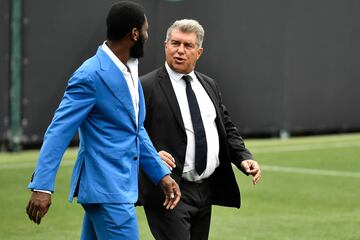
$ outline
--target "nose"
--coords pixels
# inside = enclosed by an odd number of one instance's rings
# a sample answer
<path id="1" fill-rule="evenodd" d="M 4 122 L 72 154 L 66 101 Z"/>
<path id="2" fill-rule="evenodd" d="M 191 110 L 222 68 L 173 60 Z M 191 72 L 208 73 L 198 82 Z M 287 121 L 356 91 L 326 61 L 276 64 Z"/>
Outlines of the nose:
<path id="1" fill-rule="evenodd" d="M 184 53 L 185 49 L 184 45 L 182 44 L 181 43 L 177 49 L 177 52 L 180 53 Z"/>

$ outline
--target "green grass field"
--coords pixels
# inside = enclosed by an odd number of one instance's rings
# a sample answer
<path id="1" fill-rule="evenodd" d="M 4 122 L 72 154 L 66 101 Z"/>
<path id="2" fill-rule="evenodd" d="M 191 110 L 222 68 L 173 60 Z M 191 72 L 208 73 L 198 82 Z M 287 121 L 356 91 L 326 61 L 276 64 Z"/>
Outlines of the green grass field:
<path id="1" fill-rule="evenodd" d="M 210 239 L 229 240 L 283 240 L 287 239 L 292 240 L 360 240 L 360 135 L 356 134 L 313 137 L 293 138 L 286 140 L 271 139 L 265 140 L 247 140 L 247 145 L 261 165 L 263 170 L 261 183 L 254 188 L 251 183 L 251 179 L 236 170 L 237 178 L 242 190 L 242 209 L 236 209 L 214 206 L 210 235 Z M 50 210 L 39 226 L 30 222 L 25 213 L 25 209 L 30 193 L 26 187 L 34 168 L 38 151 L 26 151 L 14 154 L 0 153 L 0 181 L 1 185 L 0 196 L 0 239 L 79 239 L 83 212 L 81 205 L 67 203 L 68 191 L 73 161 L 76 155 L 76 149 L 69 149 L 64 156 L 57 178 L 55 192 Z M 138 208 L 138 216 L 141 239 L 153 239 L 148 229 L 142 208 Z"/>

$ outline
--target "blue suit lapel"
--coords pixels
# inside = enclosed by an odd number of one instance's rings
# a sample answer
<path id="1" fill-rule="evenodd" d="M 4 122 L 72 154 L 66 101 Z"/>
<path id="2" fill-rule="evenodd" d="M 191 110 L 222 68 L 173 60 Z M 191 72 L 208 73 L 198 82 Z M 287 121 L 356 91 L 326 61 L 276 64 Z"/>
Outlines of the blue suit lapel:
<path id="1" fill-rule="evenodd" d="M 140 80 L 139 81 L 138 87 L 139 95 L 139 123 L 141 123 L 145 120 L 146 110 L 144 98 L 143 91 Z"/>
<path id="2" fill-rule="evenodd" d="M 134 109 L 131 95 L 125 78 L 120 70 L 105 52 L 101 49 L 101 45 L 96 54 L 100 62 L 101 69 L 98 73 L 102 79 L 114 95 L 124 107 L 127 111 L 131 118 L 134 122 L 135 125 L 136 123 L 135 113 Z"/>

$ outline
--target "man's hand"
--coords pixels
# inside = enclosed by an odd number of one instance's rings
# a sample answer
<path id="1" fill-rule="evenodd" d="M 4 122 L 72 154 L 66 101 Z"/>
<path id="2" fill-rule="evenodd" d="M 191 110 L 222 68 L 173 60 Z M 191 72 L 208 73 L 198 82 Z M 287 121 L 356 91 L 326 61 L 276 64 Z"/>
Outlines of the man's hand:
<path id="1" fill-rule="evenodd" d="M 40 225 L 41 219 L 47 212 L 51 204 L 51 194 L 46 193 L 42 192 L 33 191 L 30 199 L 28 204 L 26 208 L 26 211 L 30 219 L 34 222 Z"/>
<path id="2" fill-rule="evenodd" d="M 160 182 L 160 185 L 165 195 L 165 200 L 163 204 L 163 206 L 167 209 L 174 209 L 178 202 L 179 202 L 181 195 L 179 187 L 177 183 L 168 175 L 164 176 Z"/>
<path id="3" fill-rule="evenodd" d="M 252 180 L 254 185 L 255 185 L 260 181 L 261 177 L 261 172 L 260 168 L 258 164 L 255 160 L 247 159 L 249 160 L 244 160 L 241 162 L 241 166 L 248 174 L 252 176 Z"/>
<path id="4" fill-rule="evenodd" d="M 175 160 L 170 153 L 167 152 L 162 150 L 163 151 L 159 151 L 159 153 L 158 153 L 160 157 L 165 164 L 171 171 L 176 167 Z"/>

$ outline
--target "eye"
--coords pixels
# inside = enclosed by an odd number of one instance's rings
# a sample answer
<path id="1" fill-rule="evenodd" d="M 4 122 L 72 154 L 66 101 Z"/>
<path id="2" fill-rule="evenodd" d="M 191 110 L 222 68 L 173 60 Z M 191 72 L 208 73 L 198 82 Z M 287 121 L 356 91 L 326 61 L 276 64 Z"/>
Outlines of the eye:
<path id="1" fill-rule="evenodd" d="M 178 46 L 181 44 L 177 41 L 172 41 L 169 43 L 173 46 Z"/>
<path id="2" fill-rule="evenodd" d="M 185 43 L 184 46 L 189 49 L 193 49 L 194 48 L 194 44 L 190 43 Z"/>

